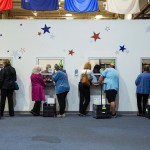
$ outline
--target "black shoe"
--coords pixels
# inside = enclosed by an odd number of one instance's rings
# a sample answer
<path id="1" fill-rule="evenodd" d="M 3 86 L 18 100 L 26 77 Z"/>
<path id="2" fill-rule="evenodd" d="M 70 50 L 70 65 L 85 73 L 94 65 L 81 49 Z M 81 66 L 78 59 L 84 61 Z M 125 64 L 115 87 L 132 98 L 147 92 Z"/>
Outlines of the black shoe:
<path id="1" fill-rule="evenodd" d="M 39 116 L 41 115 L 36 113 L 32 110 L 29 112 L 34 116 Z"/>
<path id="2" fill-rule="evenodd" d="M 141 116 L 142 117 L 144 115 L 139 113 L 138 112 L 137 116 Z"/>
<path id="3" fill-rule="evenodd" d="M 116 112 L 115 114 L 112 114 L 112 118 L 116 118 L 117 116 Z"/>
<path id="4" fill-rule="evenodd" d="M 87 116 L 85 114 L 79 113 L 78 115 L 82 117 Z"/>

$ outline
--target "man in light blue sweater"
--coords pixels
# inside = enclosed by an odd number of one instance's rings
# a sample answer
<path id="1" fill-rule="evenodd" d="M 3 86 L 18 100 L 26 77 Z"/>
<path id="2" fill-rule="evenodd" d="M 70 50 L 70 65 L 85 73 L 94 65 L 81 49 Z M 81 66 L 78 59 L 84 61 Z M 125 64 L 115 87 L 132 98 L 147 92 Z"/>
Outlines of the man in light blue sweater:
<path id="1" fill-rule="evenodd" d="M 115 68 L 115 66 L 113 63 L 109 65 L 109 68 L 106 68 L 102 73 L 99 79 L 99 82 L 102 83 L 103 81 L 104 85 L 104 89 L 106 94 L 106 99 L 107 97 L 109 104 L 110 102 L 110 107 L 112 115 L 112 117 L 116 117 L 116 103 L 115 101 L 116 97 L 119 87 L 119 76 L 118 72 Z"/>

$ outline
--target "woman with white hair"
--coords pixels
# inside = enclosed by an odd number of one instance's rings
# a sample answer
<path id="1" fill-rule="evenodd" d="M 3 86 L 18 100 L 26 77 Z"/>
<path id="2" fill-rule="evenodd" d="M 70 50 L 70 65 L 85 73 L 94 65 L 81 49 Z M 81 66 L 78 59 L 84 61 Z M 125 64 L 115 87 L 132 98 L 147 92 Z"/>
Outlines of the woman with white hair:
<path id="1" fill-rule="evenodd" d="M 35 101 L 33 108 L 31 111 L 31 113 L 35 116 L 39 116 L 40 114 L 41 101 L 44 101 L 45 99 L 45 95 L 43 86 L 44 88 L 45 84 L 45 83 L 42 77 L 41 72 L 41 67 L 39 66 L 35 66 L 32 71 L 31 78 L 30 76 L 32 88 L 32 101 Z"/>

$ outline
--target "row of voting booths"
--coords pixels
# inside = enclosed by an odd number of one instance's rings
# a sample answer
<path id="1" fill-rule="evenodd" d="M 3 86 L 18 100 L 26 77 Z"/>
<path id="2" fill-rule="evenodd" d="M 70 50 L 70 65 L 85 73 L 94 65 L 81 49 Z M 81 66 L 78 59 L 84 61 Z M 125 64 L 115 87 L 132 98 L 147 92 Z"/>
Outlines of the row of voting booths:
<path id="1" fill-rule="evenodd" d="M 63 65 L 64 70 L 65 68 L 65 58 L 61 57 L 57 57 L 53 58 L 49 57 L 37 57 L 36 60 L 36 64 L 40 66 L 41 66 L 42 70 L 42 73 L 41 71 L 44 80 L 46 80 L 46 86 L 44 90 L 45 92 L 46 98 L 46 102 L 49 104 L 56 104 L 56 110 L 58 110 L 59 104 L 58 106 L 57 98 L 55 92 L 55 85 L 53 81 L 52 80 L 52 71 L 54 67 L 55 64 L 59 64 Z M 89 57 L 87 61 L 88 61 L 91 63 L 92 69 L 92 71 L 95 65 L 99 65 L 100 68 L 99 68 L 98 72 L 94 72 L 93 70 L 93 76 L 95 76 L 96 77 L 93 83 L 96 83 L 96 81 L 101 74 L 102 71 L 106 69 L 109 65 L 110 63 L 114 63 L 115 65 L 116 70 L 117 68 L 117 59 L 115 58 L 104 58 L 98 57 L 100 58 Z M 91 100 L 89 108 L 89 110 L 92 110 L 92 105 L 95 104 L 99 104 L 100 102 L 100 85 L 96 84 L 92 84 L 94 85 L 91 85 Z M 150 65 L 150 58 L 141 58 L 141 62 L 140 60 L 141 66 L 141 73 L 143 70 L 144 65 Z M 10 59 L 11 62 L 13 67 L 17 67 L 13 65 L 13 58 L 9 58 L 1 57 L 0 60 L 0 71 L 3 67 L 3 60 L 6 59 Z M 81 72 L 82 71 L 77 68 L 74 68 L 74 77 L 76 77 L 80 76 Z M 50 67 L 47 73 L 46 71 L 45 73 L 46 67 L 49 63 L 51 65 L 51 69 Z M 103 92 L 103 102 L 105 102 L 105 96 Z M 67 105 L 66 110 L 68 110 L 68 107 L 69 103 L 67 99 Z M 5 111 L 9 110 L 8 109 L 7 103 L 6 106 Z M 17 100 L 16 98 L 16 102 L 17 104 Z M 17 72 L 19 71 L 17 70 L 16 70 Z M 69 74 L 68 77 L 69 79 Z M 32 73 L 32 70 L 31 71 Z M 66 71 L 67 73 L 67 70 Z"/>

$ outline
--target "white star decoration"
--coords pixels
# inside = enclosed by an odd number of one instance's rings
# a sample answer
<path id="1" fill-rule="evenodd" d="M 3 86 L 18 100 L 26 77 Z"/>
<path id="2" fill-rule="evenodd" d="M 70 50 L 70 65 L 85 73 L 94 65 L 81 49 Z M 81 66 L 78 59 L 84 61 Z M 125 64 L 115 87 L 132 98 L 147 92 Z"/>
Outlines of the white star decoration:
<path id="1" fill-rule="evenodd" d="M 108 32 L 110 29 L 110 27 L 106 26 L 105 30 Z"/>
<path id="2" fill-rule="evenodd" d="M 146 32 L 150 32 L 150 24 L 147 28 L 146 26 Z"/>
<path id="3" fill-rule="evenodd" d="M 12 56 L 16 59 L 17 59 L 21 56 L 20 55 L 16 49 L 16 51 L 12 51 L 11 57 Z"/>
<path id="4" fill-rule="evenodd" d="M 25 48 L 22 48 L 18 51 L 23 54 L 24 52 L 25 54 Z"/>
<path id="5" fill-rule="evenodd" d="M 55 36 L 52 34 L 50 36 L 51 39 L 54 39 Z"/>

